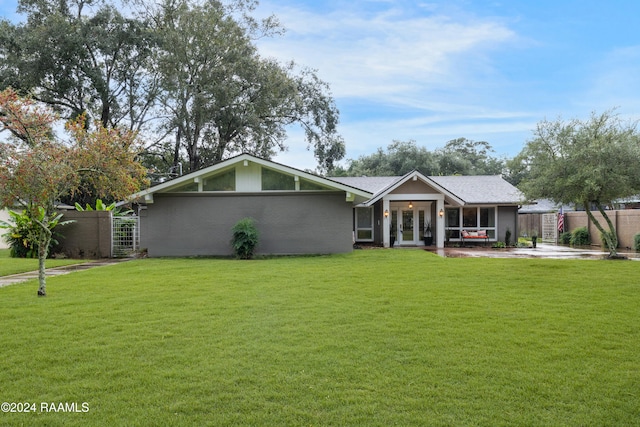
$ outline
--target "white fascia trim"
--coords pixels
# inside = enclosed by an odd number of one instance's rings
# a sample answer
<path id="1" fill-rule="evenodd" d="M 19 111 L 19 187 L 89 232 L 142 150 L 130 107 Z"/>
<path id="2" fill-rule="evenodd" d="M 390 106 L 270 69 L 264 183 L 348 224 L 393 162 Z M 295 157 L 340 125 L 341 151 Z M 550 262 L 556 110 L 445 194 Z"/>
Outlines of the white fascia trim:
<path id="1" fill-rule="evenodd" d="M 421 193 L 419 194 L 388 194 L 382 198 L 391 201 L 405 200 L 416 201 L 429 201 L 444 200 L 446 195 L 439 193 Z"/>
<path id="2" fill-rule="evenodd" d="M 242 159 L 233 158 L 228 161 L 224 161 L 201 170 L 187 174 L 169 181 L 154 186 L 134 194 L 129 198 L 132 200 L 136 200 L 144 197 L 148 195 L 163 191 L 174 187 L 178 187 L 184 184 L 193 182 L 198 183 L 201 181 L 200 177 L 228 167 L 236 161 L 242 161 Z M 235 161 L 230 162 L 231 160 Z"/>
<path id="3" fill-rule="evenodd" d="M 331 180 L 294 168 L 251 156 L 250 160 L 256 163 L 269 168 L 298 177 L 301 177 L 310 181 L 326 186 L 331 187 L 337 190 L 344 191 L 367 199 L 371 197 L 372 193 Z"/>
<path id="4" fill-rule="evenodd" d="M 419 195 L 403 194 L 388 194 L 390 193 L 405 183 L 410 180 L 420 180 L 424 183 L 440 191 L 443 200 L 447 197 L 453 200 L 460 205 L 464 205 L 466 203 L 426 176 L 415 170 L 413 173 L 406 175 L 384 191 L 384 192 L 378 194 L 373 198 L 364 203 L 369 206 L 371 206 L 379 200 L 383 198 L 390 200 L 402 200 L 409 199 L 413 196 L 417 196 Z M 423 200 L 441 200 L 437 198 L 435 199 L 420 199 Z M 424 194 L 419 196 L 423 198 Z"/>
<path id="5" fill-rule="evenodd" d="M 285 173 L 304 178 L 310 181 L 338 190 L 347 192 L 364 199 L 369 199 L 373 194 L 326 178 L 325 178 L 297 169 L 276 163 L 246 154 L 242 154 L 198 171 L 193 172 L 183 176 L 139 192 L 134 194 L 129 197 L 130 200 L 135 200 L 143 198 L 148 195 L 167 190 L 173 187 L 178 187 L 186 183 L 201 181 L 201 177 L 211 174 L 219 170 L 228 168 L 238 163 L 246 165 L 251 162 Z"/>

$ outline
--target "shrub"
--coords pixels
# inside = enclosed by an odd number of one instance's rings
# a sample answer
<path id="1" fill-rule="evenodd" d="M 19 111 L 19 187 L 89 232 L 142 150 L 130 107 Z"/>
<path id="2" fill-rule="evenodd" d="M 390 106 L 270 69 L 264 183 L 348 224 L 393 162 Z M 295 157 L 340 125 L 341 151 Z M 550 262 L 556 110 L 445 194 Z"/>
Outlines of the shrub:
<path id="1" fill-rule="evenodd" d="M 567 245 L 569 245 L 571 242 L 572 233 L 570 232 L 564 232 L 560 234 L 559 239 L 559 243 Z"/>
<path id="2" fill-rule="evenodd" d="M 510 246 L 511 242 L 511 231 L 508 227 L 506 230 L 505 237 L 505 242 L 504 242 L 507 247 Z"/>
<path id="3" fill-rule="evenodd" d="M 8 231 L 2 236 L 10 249 L 10 256 L 14 258 L 38 258 L 38 238 L 40 231 L 40 227 L 29 217 L 25 211 L 19 213 L 8 210 L 10 217 L 8 222 L 0 221 L 0 227 Z M 52 231 L 52 238 L 49 245 L 49 257 L 53 254 L 55 247 L 60 244 L 56 238 L 62 236 L 58 233 Z"/>
<path id="4" fill-rule="evenodd" d="M 573 230 L 571 234 L 571 238 L 570 243 L 573 246 L 584 246 L 590 244 L 589 234 L 587 228 L 588 227 L 580 227 Z"/>
<path id="5" fill-rule="evenodd" d="M 76 201 L 75 206 L 76 210 L 80 212 L 91 211 L 111 211 L 114 216 L 126 216 L 134 213 L 134 211 L 129 209 L 123 209 L 120 207 L 116 206 L 116 202 L 111 203 L 110 205 L 106 205 L 101 199 L 97 199 L 94 207 L 87 203 L 85 207 L 83 207 L 78 203 Z"/>
<path id="6" fill-rule="evenodd" d="M 640 233 L 634 235 L 634 250 L 638 252 L 640 252 Z"/>
<path id="7" fill-rule="evenodd" d="M 236 223 L 232 229 L 233 234 L 232 243 L 233 249 L 237 258 L 242 259 L 249 259 L 253 258 L 255 248 L 258 243 L 259 234 L 255 225 L 255 221 L 251 218 L 244 218 Z"/>
<path id="8" fill-rule="evenodd" d="M 501 248 L 506 248 L 506 246 L 505 242 L 499 241 L 493 243 L 492 248 L 500 249 Z"/>

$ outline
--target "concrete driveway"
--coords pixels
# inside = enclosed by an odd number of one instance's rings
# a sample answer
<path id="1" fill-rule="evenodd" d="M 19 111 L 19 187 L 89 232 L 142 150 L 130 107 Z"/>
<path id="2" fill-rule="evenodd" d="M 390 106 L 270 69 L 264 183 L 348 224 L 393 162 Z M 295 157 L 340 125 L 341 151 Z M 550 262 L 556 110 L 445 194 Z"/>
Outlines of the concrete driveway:
<path id="1" fill-rule="evenodd" d="M 543 243 L 538 243 L 537 248 L 517 248 L 495 249 L 480 246 L 471 248 L 450 248 L 438 249 L 424 248 L 443 257 L 479 257 L 502 258 L 542 258 L 565 259 L 605 259 L 608 253 L 598 249 L 592 249 L 574 248 Z M 619 251 L 619 254 L 627 256 L 629 259 L 640 260 L 640 254 L 635 252 Z"/>

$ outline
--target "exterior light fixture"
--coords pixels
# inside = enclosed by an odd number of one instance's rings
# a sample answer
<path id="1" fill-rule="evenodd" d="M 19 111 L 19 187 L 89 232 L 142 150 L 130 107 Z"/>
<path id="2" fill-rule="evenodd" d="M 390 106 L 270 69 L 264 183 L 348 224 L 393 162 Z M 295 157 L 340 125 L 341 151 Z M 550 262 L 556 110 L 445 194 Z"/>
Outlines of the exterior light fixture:
<path id="1" fill-rule="evenodd" d="M 386 210 L 384 212 L 384 217 L 387 218 L 388 218 L 389 214 L 389 212 L 390 211 Z"/>
<path id="2" fill-rule="evenodd" d="M 444 210 L 442 209 L 441 208 L 438 214 L 440 218 L 441 216 L 441 219 L 444 215 Z"/>
<path id="3" fill-rule="evenodd" d="M 411 201 L 409 203 L 409 208 L 412 209 L 413 207 L 413 205 Z"/>

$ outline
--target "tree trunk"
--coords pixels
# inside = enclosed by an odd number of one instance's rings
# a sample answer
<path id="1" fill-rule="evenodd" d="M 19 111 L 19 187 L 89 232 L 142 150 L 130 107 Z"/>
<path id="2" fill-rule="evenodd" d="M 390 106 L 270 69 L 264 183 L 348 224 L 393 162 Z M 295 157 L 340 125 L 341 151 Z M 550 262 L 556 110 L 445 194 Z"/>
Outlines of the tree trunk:
<path id="1" fill-rule="evenodd" d="M 607 223 L 609 230 L 607 233 L 599 222 L 594 216 L 590 209 L 590 202 L 585 202 L 584 204 L 587 215 L 592 222 L 596 227 L 600 233 L 606 244 L 609 251 L 609 257 L 614 258 L 618 256 L 617 251 L 617 236 L 616 231 L 613 224 L 600 204 L 596 204 L 598 209 Z"/>
<path id="2" fill-rule="evenodd" d="M 45 262 L 48 255 L 49 245 L 51 241 L 52 232 L 48 228 L 48 224 L 39 223 L 41 229 L 38 244 L 38 279 L 39 281 L 38 296 L 46 296 L 46 271 Z"/>
<path id="3" fill-rule="evenodd" d="M 40 241 L 38 247 L 38 266 L 39 264 L 38 273 L 39 286 L 38 291 L 38 296 L 46 296 L 46 272 L 45 261 L 47 257 L 48 253 L 48 248 L 50 239 L 45 237 L 43 240 L 42 236 L 42 232 Z"/>
<path id="4" fill-rule="evenodd" d="M 611 256 L 617 256 L 617 250 L 618 242 L 617 233 L 613 224 L 606 212 L 600 204 L 597 204 L 598 209 L 601 214 L 604 218 L 609 228 L 609 233 L 604 233 L 607 243 L 609 247 Z M 613 252 L 610 251 L 613 249 Z"/>
<path id="5" fill-rule="evenodd" d="M 176 137 L 176 141 L 174 146 L 173 165 L 175 167 L 177 167 L 180 160 L 181 137 L 182 134 L 181 129 L 182 129 L 179 125 L 177 128 Z"/>
<path id="6" fill-rule="evenodd" d="M 46 252 L 43 257 L 41 248 L 39 246 L 38 260 L 39 264 L 38 275 L 39 285 L 38 292 L 38 296 L 46 296 L 46 273 L 45 266 Z"/>

